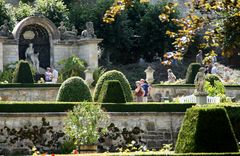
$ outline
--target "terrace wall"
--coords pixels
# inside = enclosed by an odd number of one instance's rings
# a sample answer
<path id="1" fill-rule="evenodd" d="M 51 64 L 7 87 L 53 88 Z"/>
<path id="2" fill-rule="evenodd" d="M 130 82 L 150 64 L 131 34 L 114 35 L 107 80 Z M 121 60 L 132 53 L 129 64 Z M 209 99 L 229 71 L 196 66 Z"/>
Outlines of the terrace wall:
<path id="1" fill-rule="evenodd" d="M 12 154 L 30 154 L 31 150 L 34 145 L 39 149 L 47 151 L 51 150 L 53 148 L 58 148 L 59 143 L 63 142 L 64 138 L 63 128 L 64 118 L 66 117 L 66 113 L 0 113 L 0 155 L 3 154 L 7 155 Z M 120 113 L 116 112 L 110 114 L 110 119 L 112 123 L 121 130 L 124 128 L 131 130 L 135 127 L 138 127 L 145 132 L 142 135 L 142 140 L 147 143 L 147 147 L 151 149 L 154 148 L 160 148 L 163 144 L 170 143 L 174 144 L 176 141 L 177 135 L 183 119 L 184 113 L 182 112 L 128 112 L 124 112 Z"/>

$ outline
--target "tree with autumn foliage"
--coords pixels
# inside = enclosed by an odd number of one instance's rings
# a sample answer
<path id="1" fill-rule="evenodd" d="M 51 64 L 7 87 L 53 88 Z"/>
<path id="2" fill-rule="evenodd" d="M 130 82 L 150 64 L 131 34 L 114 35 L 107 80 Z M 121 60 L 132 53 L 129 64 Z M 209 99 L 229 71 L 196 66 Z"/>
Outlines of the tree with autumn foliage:
<path id="1" fill-rule="evenodd" d="M 176 40 L 172 43 L 177 51 L 183 54 L 187 52 L 189 45 L 193 43 L 196 35 L 200 33 L 203 35 L 201 44 L 199 44 L 198 48 L 208 52 L 212 55 L 220 54 L 225 57 L 231 57 L 239 53 L 240 47 L 240 0 L 220 0 L 222 1 L 214 0 L 190 0 L 190 2 L 185 4 L 189 9 L 187 15 L 181 19 L 169 19 L 170 15 L 175 12 L 176 4 L 170 3 L 165 6 L 165 11 L 159 15 L 159 19 L 163 22 L 172 22 L 178 25 L 181 28 L 176 32 L 169 30 L 165 33 Z M 113 5 L 106 13 L 103 20 L 108 23 L 112 23 L 117 15 L 121 13 L 121 11 L 132 5 L 132 0 L 117 0 Z"/>

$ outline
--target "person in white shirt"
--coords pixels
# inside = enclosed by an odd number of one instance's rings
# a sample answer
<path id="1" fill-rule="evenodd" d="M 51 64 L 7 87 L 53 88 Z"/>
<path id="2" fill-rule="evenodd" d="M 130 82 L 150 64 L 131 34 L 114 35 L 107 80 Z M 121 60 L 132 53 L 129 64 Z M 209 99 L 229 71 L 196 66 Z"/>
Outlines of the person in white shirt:
<path id="1" fill-rule="evenodd" d="M 212 69 L 211 70 L 211 74 L 215 74 L 218 75 L 218 63 L 214 63 Z"/>

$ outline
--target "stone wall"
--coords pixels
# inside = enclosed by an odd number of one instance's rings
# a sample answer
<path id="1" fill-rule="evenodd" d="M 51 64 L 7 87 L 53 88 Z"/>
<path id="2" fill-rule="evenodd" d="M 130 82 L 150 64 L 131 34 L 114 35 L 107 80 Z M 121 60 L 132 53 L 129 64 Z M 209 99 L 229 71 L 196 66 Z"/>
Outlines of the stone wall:
<path id="1" fill-rule="evenodd" d="M 0 88 L 0 102 L 1 100 L 4 101 L 56 101 L 56 98 L 59 87 L 44 87 L 38 88 L 33 87 L 35 88 Z"/>
<path id="2" fill-rule="evenodd" d="M 194 85 L 190 86 L 178 85 L 168 85 L 154 86 L 154 84 L 150 93 L 151 97 L 152 97 L 153 101 L 161 101 L 161 99 L 168 98 L 174 98 L 182 96 L 192 95 L 193 94 L 195 89 Z M 227 96 L 233 98 L 237 101 L 240 101 L 240 86 L 225 86 L 225 91 Z"/>
<path id="3" fill-rule="evenodd" d="M 64 113 L 0 113 L 0 154 L 4 154 L 9 155 L 10 153 L 15 154 L 19 153 L 24 154 L 29 154 L 33 146 L 36 146 L 40 151 L 44 151 L 59 150 L 59 145 L 63 142 L 64 138 L 63 127 L 64 119 L 67 115 Z M 110 113 L 110 121 L 115 124 L 115 126 L 122 130 L 123 128 L 127 128 L 129 130 L 133 129 L 134 127 L 138 127 L 143 130 L 142 139 L 146 144 L 149 149 L 155 148 L 156 149 L 161 148 L 163 144 L 175 144 L 178 132 L 180 128 L 183 119 L 184 113 L 179 113 L 169 112 L 171 113 L 158 112 L 140 113 L 135 112 L 131 113 Z"/>
<path id="4" fill-rule="evenodd" d="M 0 96 L 1 100 L 6 101 L 55 101 L 59 87 L 38 87 L 30 88 L 32 87 L 26 88 L 28 87 L 24 88 L 0 88 Z M 194 92 L 194 86 L 184 86 L 172 85 L 154 86 L 153 84 L 153 86 L 150 93 L 151 96 L 153 101 L 160 101 L 165 98 L 173 98 L 183 96 L 192 95 Z M 238 101 L 240 101 L 240 86 L 238 87 L 233 87 L 227 86 L 225 91 L 227 96 L 234 98 Z"/>

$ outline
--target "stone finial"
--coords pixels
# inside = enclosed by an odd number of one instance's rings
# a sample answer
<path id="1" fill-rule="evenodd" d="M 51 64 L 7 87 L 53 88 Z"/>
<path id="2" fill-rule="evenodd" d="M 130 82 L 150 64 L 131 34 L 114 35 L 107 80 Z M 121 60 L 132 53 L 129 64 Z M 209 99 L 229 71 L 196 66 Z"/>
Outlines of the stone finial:
<path id="1" fill-rule="evenodd" d="M 8 24 L 9 24 L 8 20 L 4 20 L 4 24 L 0 26 L 0 36 L 9 37 L 7 38 L 12 38 L 12 33 L 10 32 Z"/>
<path id="2" fill-rule="evenodd" d="M 155 71 L 151 66 L 148 66 L 146 70 L 144 71 L 146 74 L 146 81 L 150 84 L 154 82 L 154 78 L 153 75 Z"/>
<path id="3" fill-rule="evenodd" d="M 90 86 L 94 80 L 93 77 L 93 73 L 94 71 L 89 67 L 84 71 L 85 75 L 85 82 Z"/>

